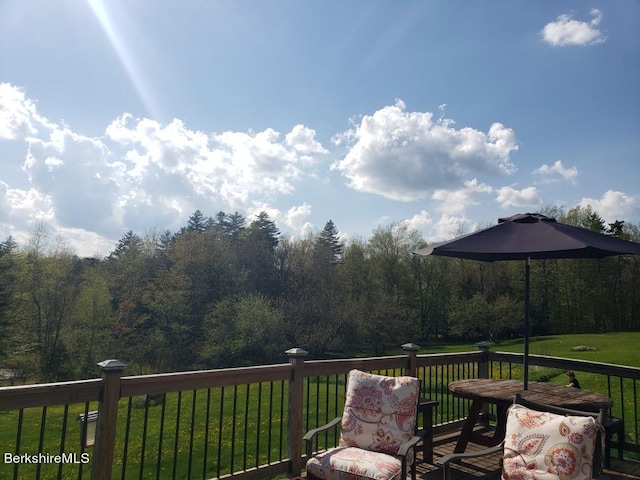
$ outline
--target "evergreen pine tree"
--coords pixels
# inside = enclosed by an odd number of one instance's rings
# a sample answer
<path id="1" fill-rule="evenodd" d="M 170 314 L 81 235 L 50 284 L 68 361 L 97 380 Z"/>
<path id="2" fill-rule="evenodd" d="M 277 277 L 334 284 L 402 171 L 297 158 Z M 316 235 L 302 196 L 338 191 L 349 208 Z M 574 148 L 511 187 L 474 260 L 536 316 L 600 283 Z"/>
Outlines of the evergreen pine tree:
<path id="1" fill-rule="evenodd" d="M 331 219 L 325 225 L 319 235 L 316 243 L 316 247 L 322 250 L 326 249 L 328 254 L 331 254 L 331 263 L 340 263 L 342 259 L 344 245 L 340 241 L 337 229 Z"/>
<path id="2" fill-rule="evenodd" d="M 207 230 L 207 226 L 208 222 L 206 218 L 202 212 L 198 209 L 191 215 L 188 221 L 186 230 L 193 232 L 203 233 Z"/>
<path id="3" fill-rule="evenodd" d="M 272 221 L 267 213 L 263 211 L 258 214 L 256 218 L 251 224 L 249 228 L 249 235 L 255 238 L 259 241 L 265 242 L 269 249 L 273 251 L 278 246 L 280 233 L 274 221 Z"/>
<path id="4" fill-rule="evenodd" d="M 142 245 L 142 239 L 138 235 L 133 233 L 133 231 L 128 231 L 119 241 L 116 247 L 109 255 L 107 259 L 111 261 L 116 260 L 124 255 L 125 253 L 139 251 Z"/>

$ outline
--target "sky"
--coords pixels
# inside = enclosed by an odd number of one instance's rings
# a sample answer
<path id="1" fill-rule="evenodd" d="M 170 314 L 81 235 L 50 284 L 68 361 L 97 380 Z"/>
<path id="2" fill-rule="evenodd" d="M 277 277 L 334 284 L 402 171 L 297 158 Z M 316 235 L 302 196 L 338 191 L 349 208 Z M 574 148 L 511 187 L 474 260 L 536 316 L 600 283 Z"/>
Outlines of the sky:
<path id="1" fill-rule="evenodd" d="M 377 227 L 395 224 L 417 229 L 430 242 L 446 240 L 461 232 L 496 223 L 498 218 L 555 205 L 566 209 L 590 205 L 607 222 L 640 223 L 640 1 L 569 1 L 351 0 L 190 0 L 186 1 L 76 0 L 0 0 L 0 241 L 11 235 L 21 245 L 39 225 L 46 225 L 80 256 L 107 255 L 126 232 L 178 231 L 196 209 L 211 217 L 220 211 L 244 214 L 250 222 L 261 210 L 268 213 L 284 235 L 299 238 L 318 231 L 331 219 L 344 239 L 369 237 Z"/>

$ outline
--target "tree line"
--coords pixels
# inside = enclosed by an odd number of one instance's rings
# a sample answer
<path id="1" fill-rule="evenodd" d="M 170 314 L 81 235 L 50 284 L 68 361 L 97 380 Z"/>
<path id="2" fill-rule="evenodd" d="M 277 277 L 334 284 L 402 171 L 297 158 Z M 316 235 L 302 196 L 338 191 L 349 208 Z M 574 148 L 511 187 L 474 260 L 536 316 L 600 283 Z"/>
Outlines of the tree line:
<path id="1" fill-rule="evenodd" d="M 56 380 L 95 377 L 97 361 L 115 357 L 127 363 L 129 374 L 282 362 L 283 351 L 294 346 L 306 348 L 315 359 L 338 354 L 380 354 L 405 342 L 505 340 L 523 335 L 524 262 L 488 263 L 449 258 L 419 257 L 411 253 L 427 244 L 419 233 L 397 223 L 376 228 L 368 239 L 341 240 L 336 225 L 329 220 L 320 232 L 297 240 L 284 236 L 265 212 L 249 221 L 239 213 L 220 212 L 209 218 L 198 209 L 178 232 L 154 231 L 141 234 L 126 232 L 106 258 L 80 258 L 45 226 L 39 224 L 23 247 L 9 237 L 0 244 L 0 367 L 11 369 L 20 380 Z M 640 330 L 640 258 L 614 257 L 601 260 L 537 260 L 531 263 L 531 307 L 532 335 Z M 566 223 L 638 241 L 640 228 L 617 221 L 607 226 L 590 207 L 565 210 L 549 206 L 542 212 Z"/>

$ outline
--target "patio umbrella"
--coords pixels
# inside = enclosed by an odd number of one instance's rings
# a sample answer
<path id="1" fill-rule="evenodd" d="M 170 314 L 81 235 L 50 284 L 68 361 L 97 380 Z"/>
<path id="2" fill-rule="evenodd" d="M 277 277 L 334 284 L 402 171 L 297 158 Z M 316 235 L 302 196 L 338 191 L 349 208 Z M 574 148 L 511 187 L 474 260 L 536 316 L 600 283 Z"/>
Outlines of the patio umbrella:
<path id="1" fill-rule="evenodd" d="M 497 225 L 432 246 L 413 252 L 420 255 L 437 255 L 491 262 L 505 260 L 526 260 L 525 280 L 524 355 L 524 389 L 528 388 L 529 322 L 530 259 L 599 258 L 616 255 L 633 254 L 640 254 L 640 244 L 578 227 L 560 223 L 554 219 L 541 214 L 533 214 L 527 213 L 499 219 Z"/>

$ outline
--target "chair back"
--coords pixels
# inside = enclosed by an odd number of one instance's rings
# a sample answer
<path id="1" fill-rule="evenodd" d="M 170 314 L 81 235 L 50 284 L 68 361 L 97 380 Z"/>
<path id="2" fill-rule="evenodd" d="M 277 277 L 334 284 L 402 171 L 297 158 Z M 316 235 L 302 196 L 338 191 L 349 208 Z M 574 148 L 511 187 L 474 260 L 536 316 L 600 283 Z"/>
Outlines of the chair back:
<path id="1" fill-rule="evenodd" d="M 603 424 L 606 412 L 603 408 L 596 412 L 572 409 L 568 408 L 555 406 L 539 402 L 525 398 L 518 392 L 514 397 L 514 404 L 518 404 L 533 410 L 544 411 L 560 415 L 577 416 L 591 416 L 601 425 Z"/>
<path id="2" fill-rule="evenodd" d="M 417 378 L 404 376 L 392 377 L 372 374 L 353 369 L 349 374 L 340 435 L 340 445 L 396 455 L 401 444 L 413 437 L 415 429 L 419 391 L 419 382 Z"/>
<path id="3" fill-rule="evenodd" d="M 587 480 L 600 471 L 601 457 L 601 450 L 597 448 L 598 438 L 602 438 L 601 430 L 605 412 L 589 412 L 554 406 L 527 399 L 516 393 L 514 401 L 508 412 L 504 445 L 503 470 L 506 476 L 534 475 L 529 478 L 544 478 L 544 474 L 553 474 L 562 479 Z"/>

